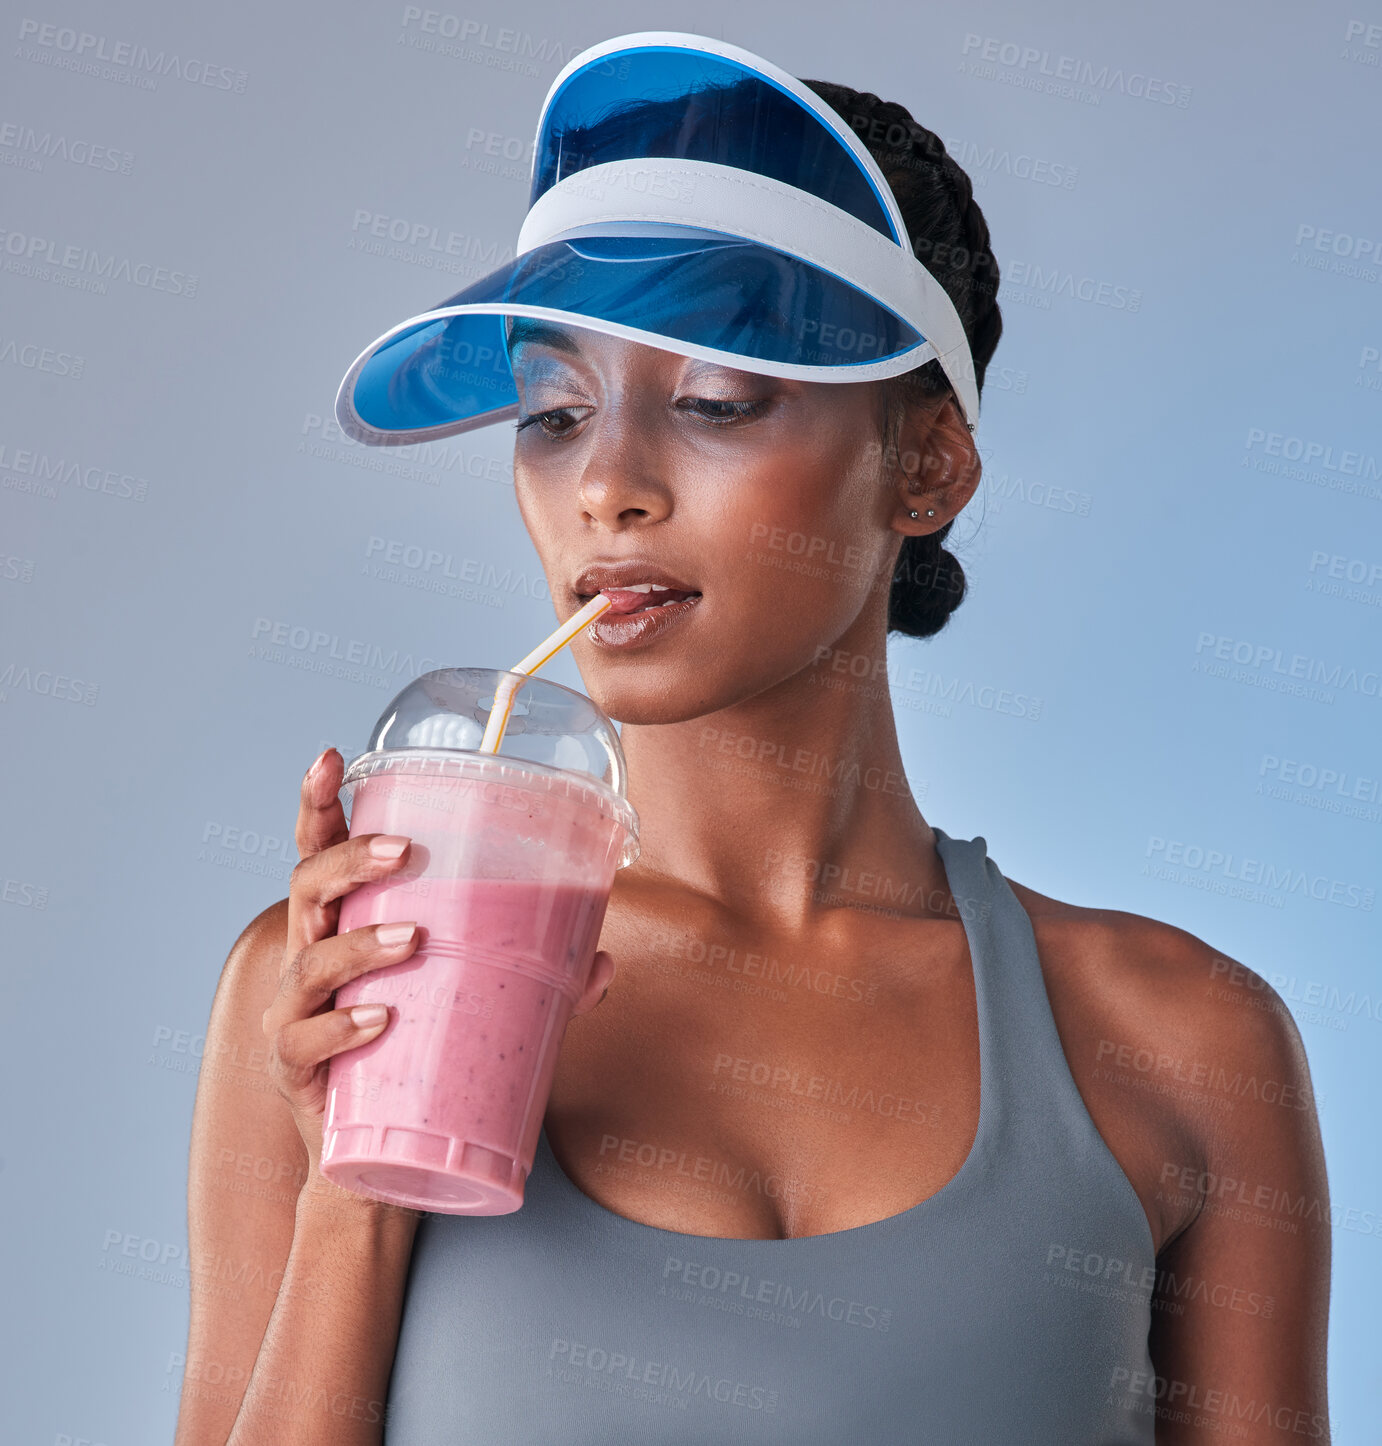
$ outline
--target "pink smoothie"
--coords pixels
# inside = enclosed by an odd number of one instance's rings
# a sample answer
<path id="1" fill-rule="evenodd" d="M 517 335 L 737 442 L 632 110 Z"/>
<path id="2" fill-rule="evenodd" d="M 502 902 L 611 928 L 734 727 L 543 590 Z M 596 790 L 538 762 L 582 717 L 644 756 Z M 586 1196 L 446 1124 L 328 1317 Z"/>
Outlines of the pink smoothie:
<path id="1" fill-rule="evenodd" d="M 417 918 L 422 938 L 405 962 L 360 976 L 336 992 L 337 1007 L 377 1001 L 390 1005 L 393 1017 L 378 1038 L 331 1061 L 322 1172 L 343 1186 L 423 1208 L 499 1214 L 519 1207 L 551 1084 L 557 1052 L 572 1004 L 585 986 L 606 910 L 609 890 L 558 881 L 423 878 L 361 886 L 343 898 L 339 931 L 388 918 Z"/>
<path id="2" fill-rule="evenodd" d="M 350 834 L 384 832 L 411 839 L 402 870 L 348 891 L 341 899 L 338 934 L 386 921 L 417 920 L 420 940 L 406 961 L 356 977 L 336 992 L 336 1007 L 379 1001 L 391 1007 L 391 1019 L 371 1042 L 334 1056 L 329 1064 L 322 1158 L 322 1174 L 347 1190 L 441 1213 L 500 1214 L 520 1208 L 570 1008 L 585 987 L 626 833 L 601 793 L 572 775 L 524 768 L 510 760 L 472 756 L 391 756 L 361 777 L 353 792 Z"/>

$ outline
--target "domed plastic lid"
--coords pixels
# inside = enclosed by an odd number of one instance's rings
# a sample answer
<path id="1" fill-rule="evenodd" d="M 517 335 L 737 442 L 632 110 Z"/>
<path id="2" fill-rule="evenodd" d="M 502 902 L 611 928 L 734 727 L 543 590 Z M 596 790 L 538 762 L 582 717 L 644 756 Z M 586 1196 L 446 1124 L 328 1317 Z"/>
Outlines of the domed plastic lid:
<path id="1" fill-rule="evenodd" d="M 582 788 L 627 830 L 628 839 L 621 867 L 638 856 L 637 816 L 627 799 L 627 765 L 613 721 L 584 694 L 540 677 L 487 668 L 447 668 L 421 674 L 392 699 L 370 733 L 365 751 L 347 765 L 341 789 L 349 798 L 355 782 L 405 755 L 429 754 L 444 762 L 452 755 L 473 755 L 476 768 L 482 759 L 502 767 L 504 763 L 536 774 L 565 775 L 568 785 Z M 517 683 L 505 729 L 496 753 L 479 751 L 498 687 L 504 677 Z"/>

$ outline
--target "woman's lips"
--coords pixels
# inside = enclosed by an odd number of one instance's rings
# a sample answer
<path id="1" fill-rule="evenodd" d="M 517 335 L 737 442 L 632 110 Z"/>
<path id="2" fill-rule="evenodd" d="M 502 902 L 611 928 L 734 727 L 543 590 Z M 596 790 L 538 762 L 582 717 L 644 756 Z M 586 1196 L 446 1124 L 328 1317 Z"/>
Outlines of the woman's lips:
<path id="1" fill-rule="evenodd" d="M 665 635 L 668 631 L 679 627 L 695 612 L 703 600 L 700 593 L 681 593 L 678 600 L 646 607 L 648 599 L 645 594 L 601 590 L 612 600 L 612 607 L 584 629 L 584 633 L 599 647 L 621 650 L 641 646 Z M 635 606 L 619 606 L 624 599 Z"/>
<path id="2" fill-rule="evenodd" d="M 625 615 L 672 606 L 685 600 L 700 597 L 700 593 L 682 589 L 655 589 L 649 593 L 627 589 L 605 588 L 600 592 L 612 601 L 609 613 Z M 581 596 L 582 603 L 589 601 L 587 597 Z"/>

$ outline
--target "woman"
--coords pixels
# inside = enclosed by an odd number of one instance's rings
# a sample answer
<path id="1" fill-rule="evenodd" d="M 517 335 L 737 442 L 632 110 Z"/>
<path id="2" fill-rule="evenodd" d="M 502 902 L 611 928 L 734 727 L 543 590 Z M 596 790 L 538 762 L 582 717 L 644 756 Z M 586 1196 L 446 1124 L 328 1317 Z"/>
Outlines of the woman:
<path id="1" fill-rule="evenodd" d="M 1325 1171 L 1303 1047 L 1283 1004 L 1256 974 L 1171 924 L 1055 901 L 1002 876 L 982 837 L 959 841 L 925 820 L 907 789 L 883 668 L 888 633 L 933 637 L 964 596 L 964 574 L 943 539 L 977 487 L 976 398 L 1001 330 L 988 231 L 965 174 L 904 108 L 836 84 L 793 81 L 756 57 L 698 36 L 620 37 L 573 60 L 549 93 L 543 137 L 567 76 L 601 76 L 600 105 L 563 131 L 564 187 L 537 157 L 530 221 L 550 231 L 504 274 L 503 306 L 478 282 L 429 322 L 412 319 L 361 355 L 341 391 L 358 436 L 388 444 L 494 421 L 516 393 L 515 493 L 563 619 L 601 590 L 619 603 L 571 645 L 588 693 L 622 728 L 643 851 L 616 880 L 590 982 L 565 1037 L 524 1207 L 507 1217 L 420 1215 L 339 1191 L 319 1175 L 325 1062 L 388 1024 L 329 1007 L 336 986 L 415 950 L 412 930 L 334 932 L 342 895 L 407 863 L 408 839 L 348 835 L 337 794 L 344 760 L 328 748 L 303 779 L 290 895 L 253 920 L 229 955 L 212 1013 L 193 1136 L 190 1198 L 194 1299 L 179 1443 L 446 1441 L 1143 1443 L 1328 1439 L 1324 1360 L 1329 1254 Z M 795 189 L 855 217 L 859 282 L 832 292 L 824 239 L 785 237 Z M 653 52 L 743 67 L 733 95 L 685 84 L 610 110 Z M 643 210 L 609 198 L 611 135 L 639 136 L 661 189 Z M 743 168 L 781 250 L 724 243 L 754 235 L 755 212 L 719 197 L 720 165 Z M 844 124 L 818 150 L 807 88 Z M 226 1188 L 237 1172 L 282 1182 L 252 1197 Z M 900 215 L 905 264 L 874 241 Z M 904 309 L 868 311 L 864 273 Z M 601 207 L 646 228 L 592 230 Z M 457 326 L 499 326 L 488 349 Z M 884 192 L 878 214 L 849 167 Z M 715 237 L 678 230 L 677 206 Z M 217 1278 L 244 1284 L 231 1300 L 206 1287 Z"/>

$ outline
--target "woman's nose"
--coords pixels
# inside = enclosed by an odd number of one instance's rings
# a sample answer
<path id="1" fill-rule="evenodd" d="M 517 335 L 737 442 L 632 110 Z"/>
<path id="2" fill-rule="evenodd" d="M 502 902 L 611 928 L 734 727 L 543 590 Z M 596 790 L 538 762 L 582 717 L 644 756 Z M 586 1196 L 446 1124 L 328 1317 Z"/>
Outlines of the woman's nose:
<path id="1" fill-rule="evenodd" d="M 586 514 L 612 531 L 635 524 L 660 520 L 671 511 L 671 495 L 664 476 L 665 454 L 647 424 L 632 416 L 620 417 L 607 413 L 600 418 L 581 466 L 577 490 L 578 504 Z"/>

